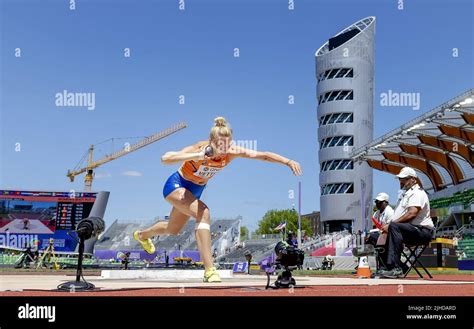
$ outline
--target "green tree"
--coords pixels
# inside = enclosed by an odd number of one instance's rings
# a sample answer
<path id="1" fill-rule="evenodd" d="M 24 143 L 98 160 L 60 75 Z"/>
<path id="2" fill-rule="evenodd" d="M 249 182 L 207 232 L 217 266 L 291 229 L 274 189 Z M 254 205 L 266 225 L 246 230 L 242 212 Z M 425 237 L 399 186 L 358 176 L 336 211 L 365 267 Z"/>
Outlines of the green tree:
<path id="1" fill-rule="evenodd" d="M 258 223 L 258 228 L 256 231 L 257 234 L 277 234 L 279 231 L 274 230 L 277 226 L 286 221 L 287 224 L 286 229 L 287 232 L 290 231 L 297 233 L 298 227 L 298 213 L 293 209 L 286 209 L 284 210 L 269 210 Z M 307 235 L 312 236 L 313 232 L 309 219 L 301 218 L 301 230 L 306 232 Z"/>
<path id="2" fill-rule="evenodd" d="M 241 241 L 247 240 L 248 236 L 249 231 L 247 227 L 243 226 L 241 226 L 240 229 L 240 237 Z"/>

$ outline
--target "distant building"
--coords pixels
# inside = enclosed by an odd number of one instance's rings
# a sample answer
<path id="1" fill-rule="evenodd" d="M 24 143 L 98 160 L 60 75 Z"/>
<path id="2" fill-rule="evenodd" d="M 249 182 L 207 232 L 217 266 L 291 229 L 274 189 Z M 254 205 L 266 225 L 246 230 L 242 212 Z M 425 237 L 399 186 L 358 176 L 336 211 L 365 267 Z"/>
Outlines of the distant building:
<path id="1" fill-rule="evenodd" d="M 312 213 L 300 215 L 302 219 L 306 219 L 310 221 L 310 224 L 313 231 L 313 235 L 319 235 L 323 233 L 323 227 L 321 223 L 320 216 L 320 212 L 318 211 L 313 211 Z"/>

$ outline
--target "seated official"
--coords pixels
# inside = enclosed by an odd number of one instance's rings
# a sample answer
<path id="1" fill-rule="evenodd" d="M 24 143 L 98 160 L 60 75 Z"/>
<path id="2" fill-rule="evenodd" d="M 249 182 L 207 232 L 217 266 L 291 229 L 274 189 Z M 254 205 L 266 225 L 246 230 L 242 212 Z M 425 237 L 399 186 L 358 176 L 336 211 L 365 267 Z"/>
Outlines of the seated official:
<path id="1" fill-rule="evenodd" d="M 394 216 L 394 212 L 393 208 L 389 204 L 389 194 L 382 192 L 376 196 L 375 201 L 374 199 L 377 210 L 373 215 L 372 221 L 377 222 L 377 227 L 374 222 L 374 229 L 370 231 L 369 235 L 365 238 L 365 243 L 371 244 L 375 247 L 385 246 L 387 234 L 376 228 L 379 227 L 388 224 L 393 220 Z M 379 261 L 378 266 L 378 270 L 387 270 L 387 253 L 385 248 L 380 248 L 378 253 Z"/>
<path id="2" fill-rule="evenodd" d="M 394 211 L 389 204 L 389 196 L 387 193 L 381 192 L 376 197 L 374 201 L 376 206 L 377 210 L 373 215 L 373 220 L 377 221 L 379 225 L 384 225 L 390 223 L 393 219 Z M 365 242 L 373 245 L 374 247 L 381 244 L 385 244 L 385 239 L 380 238 L 381 231 L 377 230 L 372 232 L 365 238 Z M 374 230 L 376 227 L 374 224 Z"/>
<path id="3" fill-rule="evenodd" d="M 400 182 L 401 194 L 394 212 L 394 217 L 393 221 L 383 226 L 381 230 L 387 234 L 387 240 L 385 246 L 387 254 L 387 266 L 388 270 L 380 272 L 383 277 L 395 278 L 403 276 L 407 269 L 402 267 L 401 254 L 405 244 L 412 245 L 420 245 L 427 244 L 431 241 L 434 228 L 433 222 L 430 216 L 430 208 L 428 196 L 418 183 L 416 171 L 409 167 L 404 167 L 397 176 Z"/>

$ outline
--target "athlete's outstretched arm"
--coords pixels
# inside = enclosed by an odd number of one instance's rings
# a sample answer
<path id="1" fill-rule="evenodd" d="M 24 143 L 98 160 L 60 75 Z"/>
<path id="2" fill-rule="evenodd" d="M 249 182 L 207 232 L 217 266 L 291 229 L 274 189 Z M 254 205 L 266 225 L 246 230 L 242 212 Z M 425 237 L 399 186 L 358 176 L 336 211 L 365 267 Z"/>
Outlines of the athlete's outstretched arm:
<path id="1" fill-rule="evenodd" d="M 234 147 L 231 154 L 235 157 L 240 157 L 245 158 L 254 159 L 282 164 L 288 166 L 296 176 L 302 175 L 302 170 L 299 163 L 293 160 L 287 158 L 278 154 L 271 152 L 262 152 L 251 150 L 245 148 L 239 147 Z"/>
<path id="2" fill-rule="evenodd" d="M 165 153 L 161 158 L 162 163 L 166 164 L 170 164 L 179 163 L 184 161 L 193 160 L 197 161 L 205 158 L 204 150 L 200 148 L 203 144 L 203 142 L 198 142 L 198 143 L 188 146 L 179 151 L 170 151 Z"/>

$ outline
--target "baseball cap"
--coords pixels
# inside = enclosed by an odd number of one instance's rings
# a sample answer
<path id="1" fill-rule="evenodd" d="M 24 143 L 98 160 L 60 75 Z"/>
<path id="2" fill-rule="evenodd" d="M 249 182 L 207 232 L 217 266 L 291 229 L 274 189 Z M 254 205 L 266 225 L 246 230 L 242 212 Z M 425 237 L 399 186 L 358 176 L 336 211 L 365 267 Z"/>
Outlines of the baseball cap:
<path id="1" fill-rule="evenodd" d="M 382 192 L 380 193 L 376 196 L 375 200 L 380 201 L 389 201 L 389 195 L 386 193 Z"/>
<path id="2" fill-rule="evenodd" d="M 403 178 L 412 177 L 417 178 L 417 175 L 414 169 L 410 167 L 403 167 L 398 175 L 395 175 L 399 178 Z"/>

